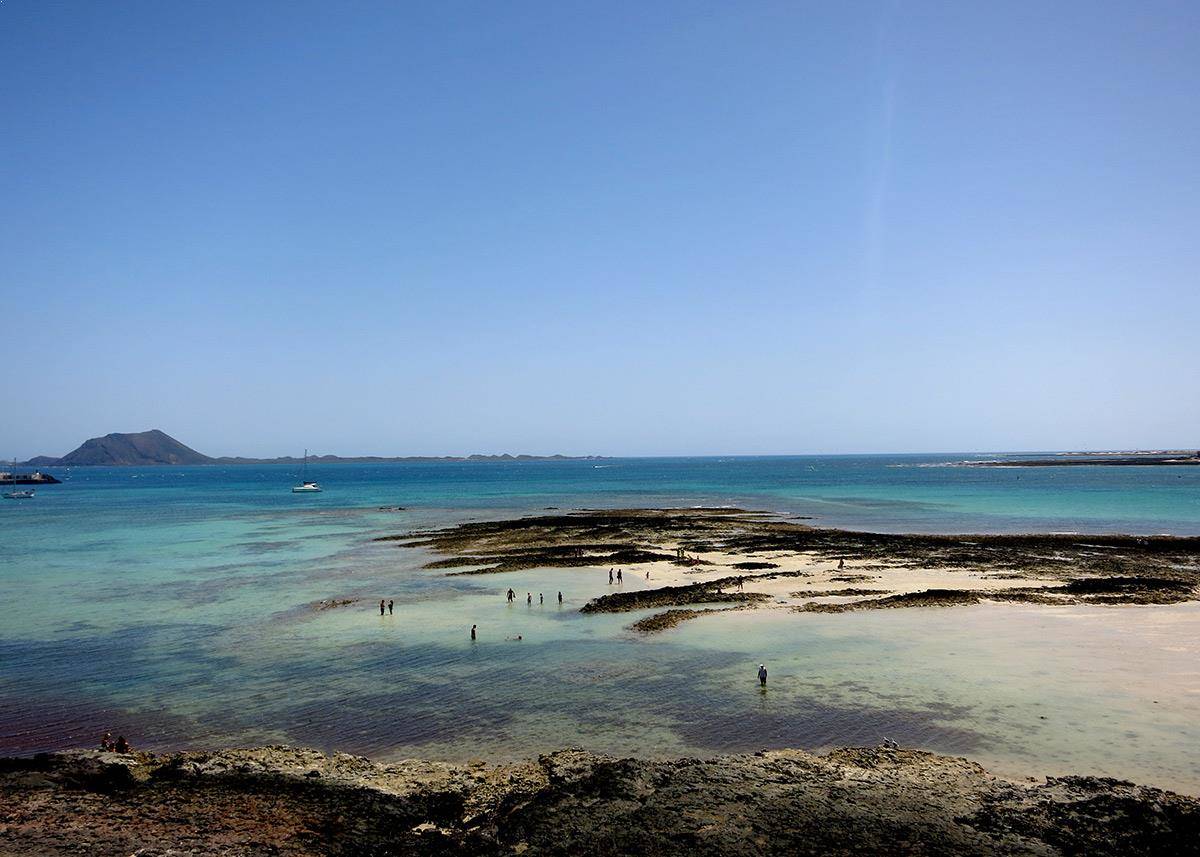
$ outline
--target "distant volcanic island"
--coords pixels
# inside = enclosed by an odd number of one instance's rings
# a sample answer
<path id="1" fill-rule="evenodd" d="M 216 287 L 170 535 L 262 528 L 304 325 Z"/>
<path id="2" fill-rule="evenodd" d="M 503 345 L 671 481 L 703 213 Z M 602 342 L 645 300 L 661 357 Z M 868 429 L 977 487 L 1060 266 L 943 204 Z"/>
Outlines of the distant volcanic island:
<path id="1" fill-rule="evenodd" d="M 214 457 L 198 452 L 158 429 L 133 433 L 113 433 L 87 440 L 73 451 L 61 457 L 37 456 L 24 463 L 25 467 L 102 466 L 205 465 L 270 464 L 291 464 L 301 462 L 301 457 L 289 456 L 272 458 Z M 599 460 L 602 456 L 526 455 L 474 455 L 465 456 L 419 456 L 391 457 L 371 456 L 345 457 L 333 455 L 308 456 L 308 461 L 320 463 L 356 462 L 375 463 L 414 461 L 440 461 L 505 462 L 551 460 Z"/>

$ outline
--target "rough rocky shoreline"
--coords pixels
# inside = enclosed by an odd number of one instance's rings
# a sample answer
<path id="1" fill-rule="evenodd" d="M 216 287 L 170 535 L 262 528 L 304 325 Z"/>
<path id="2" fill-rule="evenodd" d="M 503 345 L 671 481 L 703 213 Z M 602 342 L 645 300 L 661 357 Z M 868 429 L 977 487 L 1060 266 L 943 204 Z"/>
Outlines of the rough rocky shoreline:
<path id="1" fill-rule="evenodd" d="M 660 855 L 853 854 L 1163 855 L 1200 853 L 1200 799 L 1106 778 L 1064 777 L 1016 782 L 995 777 L 973 762 L 914 750 L 844 748 L 820 755 L 789 749 L 709 759 L 639 760 L 565 749 L 526 763 L 497 766 L 411 761 L 385 765 L 349 755 L 286 747 L 150 755 L 76 751 L 0 761 L 0 853 L 37 855 L 313 855 Z"/>

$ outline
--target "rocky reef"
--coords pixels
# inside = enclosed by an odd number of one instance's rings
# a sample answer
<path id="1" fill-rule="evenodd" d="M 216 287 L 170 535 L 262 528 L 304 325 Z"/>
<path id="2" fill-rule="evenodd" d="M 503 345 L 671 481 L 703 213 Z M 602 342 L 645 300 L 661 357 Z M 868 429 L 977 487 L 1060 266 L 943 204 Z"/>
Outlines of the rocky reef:
<path id="1" fill-rule="evenodd" d="M 691 619 L 746 609 L 781 608 L 800 613 L 841 613 L 865 609 L 943 607 L 993 602 L 1068 605 L 1174 604 L 1196 599 L 1200 590 L 1200 537 L 1063 534 L 963 535 L 889 534 L 816 528 L 767 513 L 728 508 L 586 510 L 483 522 L 378 538 L 404 546 L 426 548 L 441 556 L 424 564 L 426 569 L 459 569 L 453 574 L 495 574 L 535 568 L 577 569 L 622 567 L 648 571 L 652 567 L 675 572 L 668 585 L 622 591 L 592 598 L 580 612 L 605 613 L 671 608 L 638 620 L 629 627 L 639 633 L 658 633 Z M 809 590 L 778 588 L 789 578 L 807 578 Z"/>
<path id="2" fill-rule="evenodd" d="M 792 749 L 707 759 L 646 760 L 614 758 L 566 749 L 529 762 L 497 766 L 414 761 L 383 765 L 359 757 L 283 747 L 154 755 L 79 751 L 0 761 L 0 853 L 31 855 L 283 855 L 760 855 L 895 854 L 918 855 L 1149 855 L 1200 854 L 1200 800 L 1112 779 L 1071 777 L 1015 782 L 994 777 L 975 763 L 920 751 L 882 748 L 834 750 L 822 756 Z"/>
<path id="3" fill-rule="evenodd" d="M 764 552 L 801 553 L 829 560 L 839 559 L 872 562 L 894 568 L 949 568 L 1032 573 L 1068 580 L 1084 576 L 1155 577 L 1194 586 L 1200 582 L 1200 537 L 1060 534 L 1009 534 L 938 535 L 877 533 L 815 528 L 765 513 L 726 508 L 720 509 L 639 509 L 581 510 L 568 513 L 469 523 L 445 528 L 377 538 L 411 547 L 426 547 L 447 557 L 428 563 L 427 568 L 473 567 L 474 573 L 502 572 L 537 567 L 598 567 L 644 563 L 704 564 L 708 561 L 690 555 L 714 551 L 737 559 L 728 566 L 737 569 L 776 567 L 776 563 L 746 558 Z M 848 582 L 864 576 L 839 577 Z"/>

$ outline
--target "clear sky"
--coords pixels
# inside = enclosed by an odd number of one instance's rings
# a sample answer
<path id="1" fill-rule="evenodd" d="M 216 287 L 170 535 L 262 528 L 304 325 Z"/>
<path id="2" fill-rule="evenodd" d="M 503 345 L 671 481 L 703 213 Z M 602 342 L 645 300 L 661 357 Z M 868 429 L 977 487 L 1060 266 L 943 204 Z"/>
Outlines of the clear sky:
<path id="1" fill-rule="evenodd" d="M 1200 4 L 1189 2 L 700 3 L 218 2 L 2 0 L 0 11 L 0 310 L 10 330 L 0 338 L 0 457 L 66 453 L 88 436 L 158 427 L 208 454 L 557 452 L 623 455 L 1095 448 L 1200 445 Z"/>

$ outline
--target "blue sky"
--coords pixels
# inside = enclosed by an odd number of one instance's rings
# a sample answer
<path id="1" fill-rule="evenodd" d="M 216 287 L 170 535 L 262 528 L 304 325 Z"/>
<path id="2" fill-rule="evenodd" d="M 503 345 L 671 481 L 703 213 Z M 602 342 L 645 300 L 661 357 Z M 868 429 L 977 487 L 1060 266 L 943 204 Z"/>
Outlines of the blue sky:
<path id="1" fill-rule="evenodd" d="M 5 394 L 0 457 L 64 453 L 90 435 L 159 427 L 208 454 L 539 452 L 626 454 L 774 453 L 1196 446 L 1200 401 L 1195 382 L 1200 355 L 1200 6 L 1193 3 L 555 3 L 73 2 L 3 0 L 0 20 L 0 311 L 23 326 L 0 338 L 0 376 Z"/>

